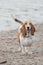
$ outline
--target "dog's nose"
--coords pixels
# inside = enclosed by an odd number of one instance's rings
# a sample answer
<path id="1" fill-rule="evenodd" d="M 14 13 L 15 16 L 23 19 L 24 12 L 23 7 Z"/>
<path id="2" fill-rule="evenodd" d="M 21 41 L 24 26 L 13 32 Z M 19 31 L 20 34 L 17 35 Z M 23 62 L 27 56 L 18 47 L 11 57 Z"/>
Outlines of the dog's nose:
<path id="1" fill-rule="evenodd" d="M 29 30 L 29 27 L 27 27 L 27 30 Z"/>

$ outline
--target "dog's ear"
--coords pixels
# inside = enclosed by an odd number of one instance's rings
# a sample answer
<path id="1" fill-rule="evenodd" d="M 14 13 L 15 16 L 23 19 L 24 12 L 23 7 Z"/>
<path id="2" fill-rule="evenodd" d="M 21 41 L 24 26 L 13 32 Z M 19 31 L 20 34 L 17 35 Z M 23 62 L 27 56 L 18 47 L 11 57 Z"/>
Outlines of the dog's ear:
<path id="1" fill-rule="evenodd" d="M 21 32 L 24 37 L 26 36 L 26 31 L 25 24 L 23 24 L 21 28 Z"/>
<path id="2" fill-rule="evenodd" d="M 28 23 L 31 25 L 31 35 L 34 35 L 35 29 L 34 25 L 32 23 Z"/>

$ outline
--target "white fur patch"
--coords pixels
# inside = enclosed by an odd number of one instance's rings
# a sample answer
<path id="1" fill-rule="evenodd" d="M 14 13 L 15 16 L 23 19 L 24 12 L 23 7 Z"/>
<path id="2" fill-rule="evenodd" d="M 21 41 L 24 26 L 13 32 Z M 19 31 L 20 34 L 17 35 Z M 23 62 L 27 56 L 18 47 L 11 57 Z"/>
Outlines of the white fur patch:
<path id="1" fill-rule="evenodd" d="M 20 44 L 23 46 L 31 46 L 32 42 L 32 37 L 26 38 L 24 38 L 20 36 Z"/>

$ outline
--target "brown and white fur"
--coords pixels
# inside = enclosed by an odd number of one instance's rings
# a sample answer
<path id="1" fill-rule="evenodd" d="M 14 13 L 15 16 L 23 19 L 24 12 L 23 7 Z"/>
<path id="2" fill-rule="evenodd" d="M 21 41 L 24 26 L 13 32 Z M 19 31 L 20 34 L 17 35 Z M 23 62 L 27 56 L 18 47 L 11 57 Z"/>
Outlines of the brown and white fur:
<path id="1" fill-rule="evenodd" d="M 27 49 L 28 46 L 29 48 L 32 44 L 32 36 L 34 35 L 35 29 L 34 25 L 32 24 L 33 23 L 28 20 L 23 23 L 23 22 L 15 18 L 16 19 L 13 18 L 15 21 L 21 24 L 20 28 L 18 30 L 18 34 L 19 46 L 19 50 L 18 48 L 19 52 L 21 50 L 23 54 L 25 52 L 23 51 L 28 52 Z"/>

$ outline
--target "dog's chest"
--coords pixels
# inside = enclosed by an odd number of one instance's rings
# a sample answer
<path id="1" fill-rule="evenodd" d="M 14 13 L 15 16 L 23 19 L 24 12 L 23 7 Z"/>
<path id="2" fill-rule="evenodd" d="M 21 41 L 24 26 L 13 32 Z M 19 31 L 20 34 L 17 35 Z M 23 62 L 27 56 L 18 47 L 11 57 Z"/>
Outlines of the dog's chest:
<path id="1" fill-rule="evenodd" d="M 26 37 L 24 38 L 20 36 L 20 44 L 24 46 L 31 46 L 32 42 L 32 38 L 30 37 Z"/>

